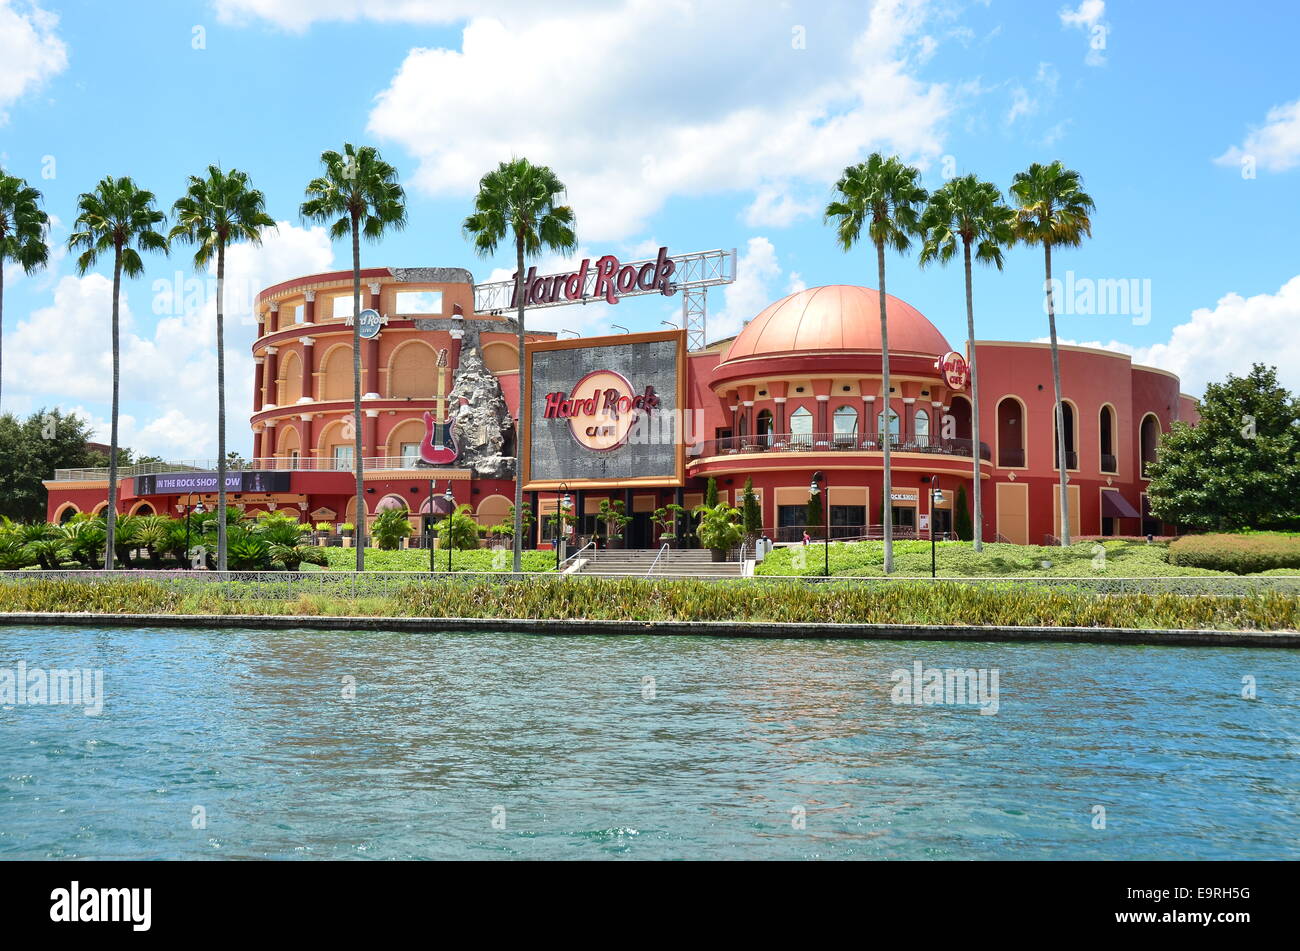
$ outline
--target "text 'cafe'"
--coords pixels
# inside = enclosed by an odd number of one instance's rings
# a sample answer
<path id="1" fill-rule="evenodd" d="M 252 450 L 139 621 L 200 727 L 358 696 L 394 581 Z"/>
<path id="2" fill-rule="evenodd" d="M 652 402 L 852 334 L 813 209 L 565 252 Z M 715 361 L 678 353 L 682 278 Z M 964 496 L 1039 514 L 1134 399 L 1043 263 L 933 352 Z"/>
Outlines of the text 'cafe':
<path id="1" fill-rule="evenodd" d="M 747 479 L 752 480 L 767 535 L 779 543 L 823 532 L 807 525 L 812 475 L 822 473 L 832 538 L 878 537 L 887 517 L 901 538 L 953 531 L 959 496 L 983 495 L 984 539 L 1039 544 L 1061 533 L 1050 349 L 1043 343 L 980 340 L 974 344 L 981 392 L 980 446 L 973 444 L 968 348 L 906 302 L 887 296 L 892 385 L 882 390 L 878 291 L 850 284 L 812 287 L 771 302 L 730 339 L 689 341 L 687 329 L 572 339 L 528 330 L 525 377 L 520 379 L 511 287 L 497 304 L 483 304 L 488 289 L 462 268 L 364 268 L 361 324 L 363 512 L 354 499 L 352 411 L 352 274 L 338 271 L 291 278 L 262 290 L 256 301 L 251 455 L 227 479 L 229 502 L 247 512 L 286 511 L 306 522 L 360 526 L 388 508 L 406 511 L 418 533 L 453 506 L 467 505 L 483 527 L 507 521 L 517 473 L 535 518 L 528 543 L 549 546 L 544 520 L 567 494 L 578 535 L 601 535 L 597 514 L 603 500 L 622 501 L 630 521 L 622 531 L 628 547 L 655 547 L 673 526 L 654 514 L 671 502 L 693 508 L 713 477 L 723 500 L 738 505 Z M 1165 533 L 1148 514 L 1145 473 L 1161 434 L 1177 420 L 1197 421 L 1196 404 L 1168 371 L 1133 364 L 1127 354 L 1080 347 L 1060 348 L 1072 537 Z M 526 274 L 527 307 L 558 306 L 592 300 L 615 304 L 630 294 L 680 294 L 682 258 L 662 249 L 655 258 L 624 264 L 610 254 L 560 275 Z M 177 514 L 216 504 L 216 463 L 178 462 L 122 471 L 120 512 Z M 107 470 L 59 470 L 48 482 L 50 520 L 104 510 Z M 882 449 L 890 439 L 893 491 L 883 499 Z M 958 307 L 938 320 L 958 335 L 965 318 Z"/>

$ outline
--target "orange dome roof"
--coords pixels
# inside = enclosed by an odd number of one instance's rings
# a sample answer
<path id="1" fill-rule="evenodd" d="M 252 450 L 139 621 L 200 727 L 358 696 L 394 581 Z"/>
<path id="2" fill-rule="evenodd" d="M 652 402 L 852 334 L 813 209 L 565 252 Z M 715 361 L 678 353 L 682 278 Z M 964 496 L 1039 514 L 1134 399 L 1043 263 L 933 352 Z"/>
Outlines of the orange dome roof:
<path id="1" fill-rule="evenodd" d="M 829 285 L 803 290 L 772 303 L 744 327 L 732 343 L 722 362 L 745 358 L 815 351 L 880 351 L 879 291 L 852 285 Z M 928 319 L 906 302 L 887 294 L 886 299 L 890 352 L 941 356 L 952 349 L 946 339 Z"/>

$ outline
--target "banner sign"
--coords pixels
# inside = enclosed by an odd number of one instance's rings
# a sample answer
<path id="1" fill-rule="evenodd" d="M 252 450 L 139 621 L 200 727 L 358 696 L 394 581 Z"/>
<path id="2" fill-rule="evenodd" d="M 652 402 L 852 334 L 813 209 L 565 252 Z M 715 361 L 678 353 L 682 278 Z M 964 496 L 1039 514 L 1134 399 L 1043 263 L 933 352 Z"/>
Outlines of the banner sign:
<path id="1" fill-rule="evenodd" d="M 621 292 L 658 290 L 665 296 L 672 296 L 678 288 L 672 280 L 676 270 L 676 262 L 669 257 L 667 247 L 661 247 L 655 260 L 638 266 L 621 264 L 615 255 L 605 255 L 597 260 L 594 272 L 590 272 L 590 259 L 584 259 L 577 271 L 538 277 L 534 266 L 529 269 L 523 284 L 526 305 L 557 303 L 563 300 L 577 302 L 593 298 L 603 298 L 608 304 L 618 304 Z M 518 307 L 516 294 L 512 293 L 510 307 Z M 591 276 L 595 281 L 591 291 L 586 290 Z"/>
<path id="2" fill-rule="evenodd" d="M 942 373 L 945 383 L 951 390 L 962 390 L 966 388 L 970 378 L 969 365 L 966 359 L 961 354 L 951 350 L 935 363 L 935 367 Z"/>
<path id="3" fill-rule="evenodd" d="M 360 312 L 359 329 L 359 336 L 363 339 L 371 339 L 378 336 L 383 325 L 387 323 L 387 318 L 382 316 L 375 309 L 365 309 Z M 347 321 L 347 325 L 351 326 L 351 321 Z"/>
<path id="4" fill-rule="evenodd" d="M 649 414 L 661 404 L 653 386 L 646 386 L 643 393 L 637 394 L 628 379 L 616 371 L 603 369 L 589 373 L 573 387 L 572 398 L 562 390 L 546 394 L 543 419 L 568 419 L 574 439 L 584 448 L 600 451 L 614 448 L 625 442 L 639 414 Z"/>
<path id="5" fill-rule="evenodd" d="M 216 471 L 202 472 L 182 472 L 139 475 L 135 477 L 135 492 L 137 496 L 164 494 L 182 494 L 190 492 L 218 492 L 218 480 Z M 226 472 L 226 492 L 248 492 L 269 493 L 289 491 L 291 473 L 287 471 L 244 470 Z"/>

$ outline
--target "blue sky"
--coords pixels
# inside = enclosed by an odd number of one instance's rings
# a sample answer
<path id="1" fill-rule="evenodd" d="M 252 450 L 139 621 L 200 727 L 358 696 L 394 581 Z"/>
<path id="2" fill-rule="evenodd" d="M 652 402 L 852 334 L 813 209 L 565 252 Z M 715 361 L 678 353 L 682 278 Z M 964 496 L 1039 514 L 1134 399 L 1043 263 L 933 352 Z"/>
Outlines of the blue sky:
<path id="1" fill-rule="evenodd" d="M 1079 171 L 1097 203 L 1092 240 L 1056 256 L 1056 273 L 1085 291 L 1124 279 L 1134 296 L 1098 309 L 1077 298 L 1059 319 L 1062 339 L 1118 347 L 1183 375 L 1189 393 L 1259 360 L 1278 364 L 1288 385 L 1300 389 L 1300 239 L 1292 221 L 1300 199 L 1300 80 L 1292 48 L 1300 14 L 1276 3 L 1015 2 L 741 3 L 683 0 L 529 3 L 518 0 L 217 0 L 158 4 L 0 0 L 0 165 L 41 189 L 61 244 L 75 215 L 76 196 L 106 174 L 130 174 L 169 208 L 189 175 L 214 162 L 248 171 L 282 226 L 259 250 L 237 249 L 231 283 L 247 288 L 346 263 L 346 250 L 300 222 L 296 210 L 322 150 L 348 141 L 374 143 L 399 170 L 409 191 L 409 228 L 363 251 L 363 264 L 469 266 L 479 280 L 507 274 L 508 259 L 477 260 L 458 231 L 480 174 L 513 153 L 550 164 L 569 186 L 584 252 L 636 255 L 664 243 L 675 251 L 738 247 L 741 280 L 710 298 L 710 337 L 730 334 L 767 303 L 805 285 L 877 282 L 869 250 L 841 253 L 819 215 L 839 170 L 878 148 L 921 166 L 928 188 L 970 171 L 1006 188 L 1017 169 L 1058 158 Z M 173 301 L 154 284 L 196 278 L 181 246 L 127 287 L 123 443 L 173 457 L 206 457 L 215 444 L 212 306 L 204 287 Z M 59 404 L 101 423 L 108 418 L 108 269 L 79 279 L 69 259 L 57 254 L 47 271 L 28 277 L 5 270 L 4 410 L 22 412 Z M 1019 340 L 1044 336 L 1041 252 L 1014 248 L 1003 272 L 976 273 L 976 321 L 980 337 Z M 920 270 L 915 254 L 888 259 L 888 290 L 925 312 L 956 345 L 965 337 L 960 268 Z M 538 326 L 597 334 L 612 323 L 648 330 L 680 315 L 678 299 L 644 298 L 609 308 L 563 308 L 537 314 Z M 252 326 L 236 312 L 231 332 L 231 444 L 247 452 Z"/>

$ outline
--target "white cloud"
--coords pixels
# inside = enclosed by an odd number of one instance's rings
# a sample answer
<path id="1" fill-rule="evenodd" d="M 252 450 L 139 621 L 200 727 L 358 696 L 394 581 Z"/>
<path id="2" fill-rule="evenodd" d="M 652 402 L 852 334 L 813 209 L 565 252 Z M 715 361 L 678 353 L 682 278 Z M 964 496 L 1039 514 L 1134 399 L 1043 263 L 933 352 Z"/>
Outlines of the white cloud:
<path id="1" fill-rule="evenodd" d="M 925 0 L 877 0 L 855 29 L 845 29 L 844 11 L 809 5 L 795 12 L 775 6 L 698 0 L 625 0 L 621 3 L 530 20 L 476 18 L 465 27 L 460 50 L 413 48 L 370 114 L 369 132 L 407 148 L 420 162 L 412 185 L 433 195 L 470 195 L 482 173 L 515 154 L 549 165 L 566 181 L 583 240 L 614 240 L 635 232 L 671 197 L 758 189 L 778 181 L 822 186 L 873 149 L 891 150 L 923 165 L 941 152 L 941 128 L 950 111 L 948 89 L 911 76 L 907 53 L 925 18 Z M 803 29 L 804 49 L 791 29 Z"/>
<path id="2" fill-rule="evenodd" d="M 120 443 L 140 452 L 175 458 L 216 456 L 215 282 L 206 274 L 195 274 L 182 258 L 175 274 L 161 276 L 154 288 L 139 282 L 127 289 L 148 300 L 157 319 L 150 328 L 123 297 L 120 315 L 121 399 L 123 406 L 147 407 L 156 414 L 146 419 L 122 412 Z M 94 272 L 84 277 L 62 275 L 54 286 L 51 304 L 18 321 L 5 343 L 5 352 L 16 356 L 7 362 L 6 392 L 12 387 L 20 403 L 54 405 L 61 400 L 77 400 L 107 442 L 111 394 L 111 278 Z M 262 247 L 238 244 L 227 252 L 226 318 L 227 440 L 230 449 L 251 446 L 247 420 L 251 412 L 253 365 L 250 349 L 256 332 L 251 316 L 251 293 L 291 276 L 328 270 L 333 266 L 333 250 L 323 228 L 303 229 L 286 221 L 266 233 Z M 182 283 L 179 299 L 172 291 L 177 279 Z"/>
<path id="3" fill-rule="evenodd" d="M 483 15 L 500 16 L 527 16 L 539 14 L 544 9 L 552 10 L 579 7 L 582 0 L 549 0 L 545 5 L 532 0 L 213 0 L 221 22 L 243 25 L 261 19 L 287 31 L 302 32 L 317 22 L 354 22 L 362 20 L 384 23 L 435 24 L 452 23 Z"/>
<path id="4" fill-rule="evenodd" d="M 745 211 L 744 222 L 751 227 L 785 227 L 799 219 L 816 214 L 819 209 L 818 203 L 814 201 L 801 201 L 792 195 L 789 186 L 771 183 L 758 186 L 755 198 Z"/>
<path id="5" fill-rule="evenodd" d="M 1278 172 L 1290 170 L 1300 164 L 1300 100 L 1270 108 L 1263 126 L 1251 129 L 1241 146 L 1232 146 L 1223 154 L 1214 160 L 1216 164 L 1238 166 L 1244 158 L 1250 157 L 1265 170 Z"/>
<path id="6" fill-rule="evenodd" d="M 707 336 L 709 342 L 733 336 L 738 333 L 747 321 L 756 316 L 778 296 L 771 288 L 778 282 L 782 272 L 774 246 L 766 237 L 752 237 L 737 261 L 736 281 L 724 287 L 724 308 L 707 316 Z M 799 275 L 791 275 L 792 284 Z"/>
<path id="7" fill-rule="evenodd" d="M 67 64 L 67 48 L 57 34 L 58 17 L 33 4 L 16 3 L 11 0 L 0 0 L 0 126 L 8 121 L 7 108 L 50 78 L 64 70 Z"/>
<path id="8" fill-rule="evenodd" d="M 1059 12 L 1059 17 L 1063 27 L 1080 29 L 1089 36 L 1089 50 L 1084 62 L 1090 66 L 1100 66 L 1106 63 L 1105 52 L 1110 26 L 1102 19 L 1105 13 L 1105 0 L 1083 0 L 1075 10 L 1065 6 Z"/>
<path id="9" fill-rule="evenodd" d="M 1199 308 L 1193 311 L 1189 320 L 1175 327 L 1168 341 L 1145 347 L 1137 347 L 1113 340 L 1107 343 L 1093 341 L 1075 344 L 1129 353 L 1135 363 L 1157 367 L 1178 374 L 1183 392 L 1200 395 L 1208 382 L 1221 382 L 1230 373 L 1242 377 L 1257 362 L 1277 367 L 1280 383 L 1293 391 L 1300 390 L 1300 336 L 1294 330 L 1300 322 L 1300 276 L 1295 276 L 1273 294 L 1259 294 L 1247 298 L 1232 292 L 1219 299 L 1213 308 Z"/>

